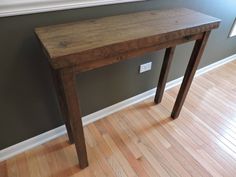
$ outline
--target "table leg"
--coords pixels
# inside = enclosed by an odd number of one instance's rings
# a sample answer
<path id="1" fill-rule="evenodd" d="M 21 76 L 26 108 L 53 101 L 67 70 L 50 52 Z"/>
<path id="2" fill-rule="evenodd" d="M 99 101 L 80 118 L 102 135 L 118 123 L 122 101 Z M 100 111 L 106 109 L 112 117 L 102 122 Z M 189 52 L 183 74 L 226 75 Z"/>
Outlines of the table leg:
<path id="1" fill-rule="evenodd" d="M 172 112 L 171 117 L 175 119 L 176 118 L 179 116 L 180 112 L 186 97 L 196 71 L 200 61 L 209 36 L 210 35 L 210 31 L 206 32 L 205 32 L 202 38 L 196 41 L 194 46 L 192 54 L 186 70 L 183 81 L 174 106 Z"/>
<path id="2" fill-rule="evenodd" d="M 161 71 L 157 87 L 155 98 L 154 100 L 156 104 L 160 103 L 162 99 L 166 83 L 168 75 L 172 60 L 173 60 L 174 50 L 175 52 L 175 47 L 169 47 L 171 48 L 167 48 L 165 54 L 163 62 Z"/>
<path id="3" fill-rule="evenodd" d="M 64 91 L 68 112 L 69 117 L 72 129 L 73 138 L 75 142 L 75 145 L 80 166 L 81 170 L 82 169 L 88 166 L 87 154 L 84 134 L 82 122 L 78 99 L 76 87 L 76 75 L 73 71 L 73 67 L 72 69 L 67 69 L 67 68 L 60 71 L 60 75 Z"/>
<path id="4" fill-rule="evenodd" d="M 72 130 L 69 119 L 68 114 L 68 110 L 66 105 L 66 101 L 64 92 L 63 87 L 60 76 L 59 75 L 58 71 L 52 69 L 52 73 L 54 82 L 54 84 L 56 88 L 57 95 L 60 106 L 60 109 L 65 122 L 66 127 L 68 136 L 69 137 L 69 141 L 72 145 L 74 142 L 72 132 Z"/>

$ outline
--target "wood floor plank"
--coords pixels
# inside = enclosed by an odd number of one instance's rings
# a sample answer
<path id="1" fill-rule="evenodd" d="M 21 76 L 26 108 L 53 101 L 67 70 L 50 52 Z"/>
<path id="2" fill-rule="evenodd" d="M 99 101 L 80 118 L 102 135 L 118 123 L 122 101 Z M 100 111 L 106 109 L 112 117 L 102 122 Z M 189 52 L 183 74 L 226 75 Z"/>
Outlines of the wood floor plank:
<path id="1" fill-rule="evenodd" d="M 92 124 L 88 126 L 88 127 L 91 133 L 95 138 L 95 139 L 97 142 L 97 147 L 102 155 L 105 156 L 106 159 L 109 165 L 112 169 L 113 170 L 115 175 L 119 177 L 121 177 L 119 176 L 125 177 L 127 176 L 124 171 L 121 164 L 118 161 L 112 154 L 112 150 L 110 148 L 105 142 L 105 141 L 100 133 L 94 124 Z"/>
<path id="2" fill-rule="evenodd" d="M 161 125 L 161 122 L 166 123 L 169 121 L 173 120 L 171 119 L 165 119 L 157 121 L 156 119 L 151 116 L 147 116 L 148 121 L 155 126 L 164 137 L 172 144 L 171 148 L 168 149 L 173 156 L 181 163 L 192 176 L 210 176 L 210 174 L 203 168 L 201 166 L 198 162 L 193 160 L 191 154 L 188 153 L 182 146 L 182 145 L 177 142 Z M 183 124 L 183 122 L 179 122 L 178 126 Z M 149 114 L 149 112 L 145 111 L 144 114 Z M 180 128 L 185 128 L 185 132 L 187 127 L 183 127 L 183 126 Z M 149 106 L 150 108 L 150 104 L 146 106 Z M 195 138 L 195 142 L 197 142 Z M 155 116 L 156 118 L 156 115 Z M 189 165 L 190 164 L 192 165 Z"/>
<path id="3" fill-rule="evenodd" d="M 119 134 L 124 142 L 125 142 L 130 150 L 134 155 L 137 160 L 143 165 L 145 170 L 149 176 L 160 176 L 155 169 L 155 168 L 157 168 L 156 164 L 154 169 L 153 167 L 153 163 L 149 163 L 147 159 L 148 158 L 144 158 L 145 156 L 145 151 L 144 153 L 141 149 L 140 151 L 139 143 L 140 139 L 136 136 L 134 132 L 131 131 L 130 127 L 128 127 L 121 119 L 121 117 L 118 113 L 115 117 L 115 119 L 108 119 Z"/>
<path id="4" fill-rule="evenodd" d="M 81 170 L 78 165 L 74 145 L 70 145 L 66 135 L 39 146 L 0 163 L 0 177 L 106 177 L 205 177 L 233 177 L 236 173 L 236 81 L 236 60 L 198 77 L 194 81 L 187 97 L 185 103 L 178 119 L 174 120 L 169 117 L 179 88 L 178 86 L 167 91 L 159 105 L 155 105 L 152 98 L 122 110 L 94 123 L 87 125 L 84 129 L 90 167 Z"/>
<path id="5" fill-rule="evenodd" d="M 145 117 L 144 117 L 136 112 L 133 111 L 133 108 L 130 112 L 129 118 L 126 117 L 125 122 L 127 119 L 129 125 L 133 125 L 133 131 L 137 133 L 135 134 L 140 134 L 140 144 L 147 148 L 154 158 L 156 158 L 158 162 L 159 161 L 161 165 L 170 175 L 171 176 L 181 176 L 182 172 L 186 175 L 189 176 L 181 167 L 178 163 L 176 163 L 172 156 L 168 153 L 162 145 L 162 143 L 158 142 L 157 139 L 154 134 L 155 134 L 155 129 L 150 128 L 150 126 L 146 124 L 148 122 L 142 122 L 139 120 L 145 120 Z M 178 167 L 179 171 L 175 169 Z M 143 132 L 143 134 L 142 134 L 139 132 Z M 139 121 L 136 120 L 138 119 Z"/>
<path id="6" fill-rule="evenodd" d="M 175 127 L 173 121 L 171 121 L 171 122 L 163 124 L 163 126 L 178 142 L 191 154 L 193 158 L 199 162 L 211 175 L 216 176 L 223 176 L 217 171 L 216 167 L 212 166 L 210 162 L 198 153 L 196 150 L 199 147 L 194 143 L 195 142 L 186 135 Z M 168 117 L 164 110 L 161 111 L 157 113 L 156 111 L 153 115 L 157 114 L 164 118 Z"/>
<path id="7" fill-rule="evenodd" d="M 19 176 L 25 177 L 23 176 L 28 176 L 30 175 L 29 170 L 29 169 L 28 165 L 24 165 L 27 164 L 27 160 L 25 154 L 26 153 L 23 153 L 19 155 L 16 157 L 17 168 L 18 170 L 18 176 L 21 177 Z"/>
<path id="8" fill-rule="evenodd" d="M 164 145 L 162 142 L 160 145 L 159 140 L 159 138 L 157 138 L 161 136 L 164 140 L 164 138 L 159 132 L 158 129 L 152 128 L 153 126 L 147 121 L 147 117 L 146 114 L 141 114 L 143 113 L 139 111 L 143 109 L 133 109 L 132 112 L 133 110 L 132 114 L 139 116 L 139 121 L 136 122 L 139 123 L 140 129 L 142 126 L 147 127 L 151 127 L 149 131 L 151 133 L 146 134 L 148 139 L 149 139 L 149 142 L 151 142 L 150 147 L 154 147 L 151 149 L 154 154 L 163 154 L 163 157 L 161 157 L 166 160 L 162 160 L 168 162 L 169 166 L 171 166 L 177 172 L 178 176 L 186 176 L 184 177 L 190 176 L 190 175 L 176 159 L 169 153 L 168 148 L 172 147 L 171 146 L 168 141 L 165 140 L 168 144 L 168 147 L 164 146 Z M 148 142 L 147 140 L 146 142 Z"/>
<path id="9" fill-rule="evenodd" d="M 0 162 L 0 177 L 7 177 L 8 176 L 7 173 L 7 168 L 6 161 L 2 162 Z"/>
<path id="10" fill-rule="evenodd" d="M 139 140 L 137 143 L 137 147 L 138 147 L 145 157 L 149 162 L 150 163 L 154 166 L 157 173 L 161 176 L 171 176 L 172 173 L 172 176 L 176 176 L 171 171 L 171 170 L 167 172 L 167 171 L 164 166 L 157 158 L 155 158 L 148 148 L 148 147 L 145 146 L 142 141 L 144 134 L 139 132 L 142 132 L 142 129 L 141 131 L 132 127 L 127 125 L 134 125 L 129 123 L 131 122 L 125 122 L 130 130 L 131 128 L 134 133 L 136 137 L 137 136 Z M 127 117 L 125 117 L 123 118 L 127 119 Z M 126 121 L 128 120 L 124 120 Z"/>
<path id="11" fill-rule="evenodd" d="M 225 168 L 226 166 L 227 171 L 231 171 L 231 177 L 235 172 L 235 168 L 231 168 L 235 163 L 234 159 L 230 158 L 232 157 L 227 155 L 229 154 L 223 153 L 223 156 L 219 157 L 220 153 L 221 155 L 222 153 L 221 154 L 218 147 L 218 151 L 215 153 L 214 154 L 214 158 L 219 160 L 218 161 L 222 166 L 222 162 L 223 164 L 227 164 L 230 165 L 226 162 L 225 161 L 225 157 L 227 160 L 228 161 L 232 162 L 232 165 L 231 163 L 230 167 L 226 165 Z M 200 136 L 205 142 L 206 143 L 202 146 L 198 148 L 202 148 L 200 149 L 204 148 L 204 149 L 209 145 L 211 141 L 209 140 L 213 140 L 213 138 L 209 139 L 208 136 L 208 134 L 205 134 L 204 136 Z M 194 131 L 194 134 L 191 134 L 190 138 L 194 139 L 195 141 L 196 139 L 194 135 L 197 135 L 203 132 L 201 132 L 201 130 L 196 127 L 195 127 L 191 129 L 193 130 L 191 131 Z M 213 152 L 215 152 L 217 148 L 217 146 L 213 145 L 213 148 L 209 150 L 209 147 L 207 151 L 208 153 L 209 154 L 213 154 Z M 189 126 L 186 126 L 184 130 L 187 130 L 185 129 Z M 184 121 L 184 123 L 188 122 L 189 121 Z M 217 169 L 219 169 L 218 167 Z M 184 118 L 184 115 L 183 116 Z M 204 131 L 203 133 L 204 134 Z"/>
<path id="12" fill-rule="evenodd" d="M 214 130 L 213 126 L 211 123 L 209 126 L 209 119 L 204 119 L 206 116 L 207 115 L 203 115 L 201 110 L 196 113 L 202 114 L 201 116 L 198 116 L 202 118 L 202 119 L 200 119 L 198 118 L 196 122 L 198 122 L 204 125 L 205 126 L 207 126 L 207 129 L 211 131 L 217 138 L 218 136 L 220 141 L 221 141 L 233 151 L 235 152 L 236 148 L 235 150 L 235 141 L 233 142 L 231 141 L 232 139 L 232 137 L 228 136 L 229 137 L 224 137 L 227 135 L 223 134 L 222 136 L 220 131 L 218 131 Z M 219 113 L 217 110 L 217 108 L 213 109 L 212 107 L 213 112 L 216 113 L 214 117 L 216 118 L 213 118 L 213 121 L 216 121 L 217 114 L 220 114 L 222 118 L 225 117 L 224 115 Z M 210 105 L 204 105 L 209 109 L 210 109 Z M 194 109 L 191 109 L 191 113 L 194 112 Z M 188 101 L 186 99 L 186 105 Z M 219 123 L 217 124 L 221 126 L 221 124 Z M 193 99 L 197 99 L 196 97 Z M 204 113 L 206 112 L 205 110 Z M 195 117 L 197 116 L 192 116 Z M 192 102 L 194 102 L 193 100 Z M 215 104 L 217 104 L 216 102 Z M 220 108 L 220 105 L 219 106 Z M 219 108 L 218 109 L 219 111 Z M 229 139 L 230 137 L 230 140 Z"/>
<path id="13" fill-rule="evenodd" d="M 110 165 L 108 163 L 105 157 L 101 154 L 99 150 L 96 146 L 96 142 L 94 138 L 86 127 L 84 131 L 86 132 L 85 136 L 88 143 L 87 147 L 90 151 L 91 148 L 93 151 L 93 153 L 89 155 L 89 158 L 90 160 L 92 156 L 94 160 L 94 161 L 98 161 L 98 163 L 101 169 L 104 171 L 105 175 L 106 176 L 110 177 L 114 177 L 116 176 Z M 92 169 L 91 167 L 90 169 Z"/>
<path id="14" fill-rule="evenodd" d="M 120 150 L 126 158 L 130 164 L 131 167 L 136 171 L 137 175 L 145 177 L 145 176 L 149 177 L 148 176 L 145 170 L 141 165 L 137 159 L 135 159 L 135 158 L 131 152 L 124 143 L 117 132 L 115 131 L 107 120 L 103 120 L 103 126 L 107 131 L 114 141 L 119 148 Z"/>

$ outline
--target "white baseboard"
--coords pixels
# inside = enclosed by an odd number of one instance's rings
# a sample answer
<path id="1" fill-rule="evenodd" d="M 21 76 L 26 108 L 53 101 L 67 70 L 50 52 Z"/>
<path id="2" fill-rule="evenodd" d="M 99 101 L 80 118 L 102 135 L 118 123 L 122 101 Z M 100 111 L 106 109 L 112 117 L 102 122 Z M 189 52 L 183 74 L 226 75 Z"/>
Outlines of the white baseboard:
<path id="1" fill-rule="evenodd" d="M 236 60 L 236 54 L 232 55 L 223 59 L 213 63 L 209 65 L 197 70 L 195 77 L 201 75 L 214 69 L 230 62 Z"/>
<path id="2" fill-rule="evenodd" d="M 65 134 L 66 132 L 66 130 L 65 125 L 59 127 L 41 134 L 31 138 L 24 141 L 11 146 L 0 151 L 0 162 L 18 154 L 35 147 L 49 141 Z"/>
<path id="3" fill-rule="evenodd" d="M 0 161 L 6 160 L 7 159 L 13 156 L 30 149 L 46 142 L 56 138 L 66 133 L 66 129 L 64 125 L 39 135 L 19 143 L 9 147 L 0 151 Z M 96 112 L 88 115 L 82 118 L 83 122 L 83 125 L 86 125 L 95 121 L 103 118 L 113 113 L 132 105 L 142 101 L 155 95 L 156 88 L 150 90 L 130 98 L 103 109 Z M 202 68 L 198 70 L 195 76 L 198 76 L 203 74 L 218 67 L 223 65 L 236 59 L 236 54 L 219 61 Z M 183 77 L 178 78 L 167 83 L 166 88 L 166 90 L 170 89 L 177 85 L 181 84 Z"/>

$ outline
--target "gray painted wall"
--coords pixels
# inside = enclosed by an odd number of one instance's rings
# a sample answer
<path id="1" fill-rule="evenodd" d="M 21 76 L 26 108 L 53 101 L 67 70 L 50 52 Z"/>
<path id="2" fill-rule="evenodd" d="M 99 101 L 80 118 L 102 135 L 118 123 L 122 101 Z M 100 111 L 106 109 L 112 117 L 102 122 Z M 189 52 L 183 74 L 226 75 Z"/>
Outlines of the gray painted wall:
<path id="1" fill-rule="evenodd" d="M 80 9 L 37 14 L 0 18 L 0 149 L 2 149 L 39 134 L 57 127 L 63 124 L 63 120 L 59 110 L 54 88 L 48 65 L 36 39 L 34 35 L 34 27 L 56 24 L 86 19 L 138 11 L 179 7 L 184 7 L 193 9 L 219 18 L 223 20 L 220 28 L 212 33 L 200 67 L 202 67 L 221 59 L 236 53 L 236 38 L 227 38 L 230 29 L 236 15 L 236 0 L 165 0 L 150 0 L 145 2 L 131 3 Z M 78 75 L 78 87 L 81 103 L 82 114 L 86 115 L 155 87 L 158 80 L 163 54 L 163 50 L 140 57 L 135 60 L 132 59 L 127 61 Z M 192 47 L 192 43 L 178 46 L 169 78 L 170 81 L 183 75 Z M 142 75 L 138 74 L 138 69 L 139 65 L 148 61 L 153 61 L 153 70 Z"/>

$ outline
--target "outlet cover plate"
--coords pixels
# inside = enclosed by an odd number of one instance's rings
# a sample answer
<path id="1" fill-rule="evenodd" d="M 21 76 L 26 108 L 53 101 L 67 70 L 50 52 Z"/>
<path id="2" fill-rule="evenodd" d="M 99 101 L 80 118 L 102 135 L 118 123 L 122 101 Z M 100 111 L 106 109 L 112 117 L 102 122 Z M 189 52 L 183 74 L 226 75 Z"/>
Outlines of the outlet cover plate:
<path id="1" fill-rule="evenodd" d="M 152 66 L 152 62 L 150 62 L 140 65 L 139 72 L 140 73 L 141 73 L 151 70 Z"/>

